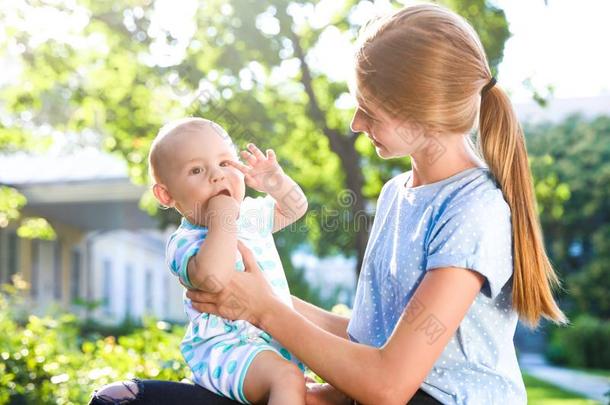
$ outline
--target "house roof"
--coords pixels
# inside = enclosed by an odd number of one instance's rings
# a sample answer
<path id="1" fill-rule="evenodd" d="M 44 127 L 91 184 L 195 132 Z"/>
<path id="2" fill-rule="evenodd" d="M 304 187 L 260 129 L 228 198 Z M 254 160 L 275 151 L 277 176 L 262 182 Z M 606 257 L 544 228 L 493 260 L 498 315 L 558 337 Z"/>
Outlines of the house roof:
<path id="1" fill-rule="evenodd" d="M 127 179 L 127 164 L 117 156 L 106 153 L 92 147 L 73 150 L 69 152 L 64 150 L 59 152 L 40 154 L 33 154 L 24 152 L 12 153 L 8 155 L 0 155 L 0 183 L 16 186 L 39 183 L 62 183 L 80 181 L 92 182 L 97 180 L 120 179 Z"/>
<path id="2" fill-rule="evenodd" d="M 16 188 L 27 198 L 27 204 L 24 210 L 28 215 L 37 215 L 47 218 L 51 223 L 60 222 L 83 230 L 148 229 L 156 227 L 156 221 L 139 208 L 139 200 L 147 188 L 132 183 L 127 174 L 127 166 L 123 160 L 116 156 L 108 154 L 94 148 L 75 149 L 70 153 L 61 152 L 41 155 L 22 153 L 7 155 L 0 155 L 0 184 L 8 185 Z"/>

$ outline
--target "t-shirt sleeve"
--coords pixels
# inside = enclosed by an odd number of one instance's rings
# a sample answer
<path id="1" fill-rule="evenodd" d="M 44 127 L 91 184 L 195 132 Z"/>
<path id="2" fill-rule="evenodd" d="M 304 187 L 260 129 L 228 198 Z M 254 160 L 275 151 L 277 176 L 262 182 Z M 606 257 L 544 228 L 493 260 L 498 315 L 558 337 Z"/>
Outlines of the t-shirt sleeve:
<path id="1" fill-rule="evenodd" d="M 271 196 L 267 195 L 268 196 L 254 198 L 246 197 L 241 204 L 239 221 L 240 227 L 240 232 L 247 234 L 255 234 L 260 236 L 264 236 L 272 232 L 274 221 L 275 205 L 275 201 Z"/>
<path id="2" fill-rule="evenodd" d="M 500 190 L 493 190 L 482 195 L 466 199 L 462 202 L 454 204 L 441 214 L 432 231 L 428 248 L 426 270 L 430 270 L 444 267 L 455 267 L 466 268 L 477 272 L 484 276 L 486 281 L 482 289 L 483 293 L 492 299 L 496 297 L 513 274 L 511 217 L 510 208 L 503 198 Z"/>
<path id="3" fill-rule="evenodd" d="M 197 254 L 204 239 L 206 234 L 205 230 L 194 229 L 190 230 L 182 229 L 173 234 L 166 246 L 166 263 L 172 273 L 179 278 L 182 283 L 187 286 L 192 288 L 193 286 L 189 280 L 187 268 L 190 258 Z"/>

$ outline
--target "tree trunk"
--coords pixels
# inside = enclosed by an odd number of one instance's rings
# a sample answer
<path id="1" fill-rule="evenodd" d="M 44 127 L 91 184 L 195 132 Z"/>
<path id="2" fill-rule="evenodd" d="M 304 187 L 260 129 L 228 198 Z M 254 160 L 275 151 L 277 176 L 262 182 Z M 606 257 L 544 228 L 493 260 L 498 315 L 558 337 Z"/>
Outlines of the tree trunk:
<path id="1" fill-rule="evenodd" d="M 311 118 L 318 125 L 329 140 L 330 148 L 339 158 L 346 176 L 346 187 L 351 193 L 354 200 L 350 207 L 352 220 L 350 225 L 353 229 L 355 236 L 355 247 L 357 254 L 357 260 L 356 275 L 359 276 L 368 238 L 369 225 L 372 219 L 365 210 L 365 201 L 362 192 L 364 180 L 360 166 L 360 156 L 355 148 L 356 133 L 350 131 L 345 135 L 329 127 L 325 115 L 320 108 L 312 84 L 312 78 L 309 67 L 306 62 L 304 53 L 297 35 L 290 29 L 286 29 L 287 33 L 292 41 L 295 53 L 301 64 L 301 81 L 304 86 L 309 99 L 308 107 Z"/>

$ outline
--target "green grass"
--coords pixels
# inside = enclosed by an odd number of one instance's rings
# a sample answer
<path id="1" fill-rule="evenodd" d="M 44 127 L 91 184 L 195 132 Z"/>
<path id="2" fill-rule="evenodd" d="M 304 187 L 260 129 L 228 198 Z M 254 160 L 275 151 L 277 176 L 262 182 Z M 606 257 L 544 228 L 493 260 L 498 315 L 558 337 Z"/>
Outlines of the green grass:
<path id="1" fill-rule="evenodd" d="M 531 376 L 524 374 L 523 376 L 527 392 L 528 404 L 533 405 L 590 405 L 599 404 L 599 402 L 585 398 L 579 395 L 562 389 Z"/>

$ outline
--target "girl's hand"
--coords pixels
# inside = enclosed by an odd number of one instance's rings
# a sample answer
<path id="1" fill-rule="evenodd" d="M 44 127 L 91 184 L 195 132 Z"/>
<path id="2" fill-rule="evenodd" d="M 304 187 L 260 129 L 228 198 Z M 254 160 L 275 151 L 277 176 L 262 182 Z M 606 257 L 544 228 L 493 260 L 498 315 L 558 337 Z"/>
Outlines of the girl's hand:
<path id="1" fill-rule="evenodd" d="M 273 189 L 278 188 L 284 174 L 283 170 L 277 161 L 276 155 L 272 149 L 266 150 L 266 155 L 261 152 L 253 143 L 247 145 L 247 151 L 242 151 L 241 156 L 247 164 L 245 165 L 235 161 L 229 161 L 228 163 L 242 172 L 245 177 L 246 184 L 258 191 L 269 194 Z"/>
<path id="2" fill-rule="evenodd" d="M 244 272 L 235 271 L 227 285 L 221 285 L 213 280 L 209 280 L 210 292 L 205 292 L 198 290 L 187 290 L 186 296 L 191 299 L 193 307 L 200 312 L 215 314 L 227 319 L 234 320 L 239 319 L 246 320 L 254 325 L 259 327 L 261 317 L 269 307 L 276 304 L 273 292 L 257 264 L 252 253 L 242 242 L 238 240 L 238 249 L 242 256 L 245 268 Z"/>
<path id="3" fill-rule="evenodd" d="M 306 405 L 351 405 L 355 402 L 329 384 L 321 384 L 316 383 L 312 384 L 307 384 L 306 401 Z"/>

